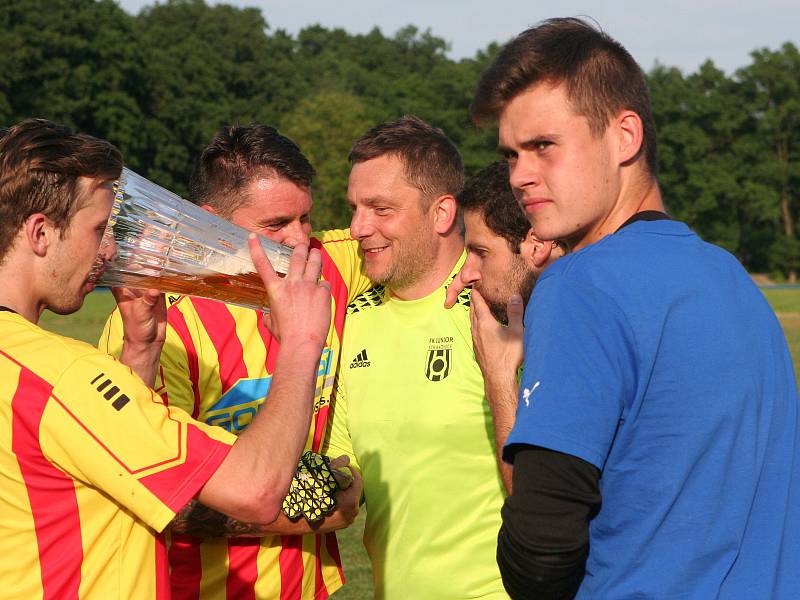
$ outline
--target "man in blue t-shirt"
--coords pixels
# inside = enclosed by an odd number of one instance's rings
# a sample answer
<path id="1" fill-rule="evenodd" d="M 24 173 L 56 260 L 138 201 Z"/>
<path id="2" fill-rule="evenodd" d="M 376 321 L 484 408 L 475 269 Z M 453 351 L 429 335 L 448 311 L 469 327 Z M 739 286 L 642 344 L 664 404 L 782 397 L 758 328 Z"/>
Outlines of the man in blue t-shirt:
<path id="1" fill-rule="evenodd" d="M 640 68 L 621 45 L 582 19 L 552 19 L 524 32 L 505 46 L 481 78 L 471 110 L 477 122 L 498 118 L 500 147 L 508 160 L 510 183 L 539 239 L 566 241 L 573 251 L 543 272 L 525 312 L 525 357 L 515 424 L 504 450 L 504 458 L 513 464 L 513 490 L 503 509 L 503 525 L 498 538 L 498 562 L 507 589 L 513 598 L 690 598 L 793 599 L 800 598 L 800 447 L 797 388 L 791 360 L 779 322 L 758 290 L 732 255 L 699 239 L 686 225 L 667 218 L 656 179 L 656 139 L 647 88 Z M 512 379 L 513 367 L 493 365 Z"/>

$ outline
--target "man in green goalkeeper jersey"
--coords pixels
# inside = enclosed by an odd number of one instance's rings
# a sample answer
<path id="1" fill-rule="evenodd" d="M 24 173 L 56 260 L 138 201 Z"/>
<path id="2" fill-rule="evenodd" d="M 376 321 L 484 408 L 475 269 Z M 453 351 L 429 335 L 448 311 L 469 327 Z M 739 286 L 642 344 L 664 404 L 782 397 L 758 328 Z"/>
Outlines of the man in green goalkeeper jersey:
<path id="1" fill-rule="evenodd" d="M 482 374 L 475 360 L 470 331 L 469 292 L 463 292 L 454 310 L 444 309 L 445 290 L 465 261 L 464 243 L 456 216 L 456 197 L 463 184 L 462 162 L 457 150 L 443 132 L 411 116 L 375 127 L 354 144 L 347 199 L 352 209 L 351 233 L 360 242 L 367 277 L 380 284 L 351 303 L 345 329 L 329 452 L 350 454 L 363 475 L 367 517 L 364 541 L 373 566 L 376 598 L 429 600 L 506 598 L 495 562 L 495 547 L 504 492 L 495 457 L 492 413 L 484 398 Z"/>

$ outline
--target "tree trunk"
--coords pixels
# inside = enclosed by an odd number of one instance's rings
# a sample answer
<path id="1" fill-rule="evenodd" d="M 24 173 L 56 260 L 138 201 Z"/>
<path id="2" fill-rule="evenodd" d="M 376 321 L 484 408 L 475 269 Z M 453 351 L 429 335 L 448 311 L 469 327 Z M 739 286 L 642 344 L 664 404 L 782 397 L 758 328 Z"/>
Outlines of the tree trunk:
<path id="1" fill-rule="evenodd" d="M 781 196 L 781 212 L 784 234 L 791 243 L 795 238 L 795 228 L 793 219 L 790 208 L 790 197 L 788 187 L 788 179 L 789 159 L 788 142 L 782 139 L 777 146 L 778 159 L 781 166 L 782 173 Z M 793 260 L 788 266 L 788 283 L 793 284 L 797 284 L 797 270 Z M 790 243 L 788 247 L 793 248 L 795 245 Z"/>

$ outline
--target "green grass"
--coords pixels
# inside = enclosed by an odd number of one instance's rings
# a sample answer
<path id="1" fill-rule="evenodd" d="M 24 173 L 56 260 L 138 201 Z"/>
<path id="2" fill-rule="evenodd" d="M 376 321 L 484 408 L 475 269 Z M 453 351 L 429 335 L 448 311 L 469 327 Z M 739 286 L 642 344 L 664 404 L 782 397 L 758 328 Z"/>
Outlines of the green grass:
<path id="1" fill-rule="evenodd" d="M 800 292 L 796 289 L 768 289 L 763 292 L 775 311 L 782 325 L 793 358 L 796 374 L 800 372 Z"/>
<path id="2" fill-rule="evenodd" d="M 81 310 L 71 315 L 58 315 L 46 310 L 42 315 L 39 324 L 44 328 L 62 335 L 87 342 L 91 344 L 96 345 L 105 322 L 115 306 L 114 296 L 108 291 L 96 291 L 88 295 Z"/>
<path id="3" fill-rule="evenodd" d="M 341 591 L 335 594 L 336 600 L 363 600 L 373 597 L 370 565 L 362 544 L 362 540 L 365 512 L 362 510 L 352 527 L 337 533 L 345 572 L 348 582 Z M 99 336 L 106 318 L 113 308 L 114 300 L 110 293 L 99 291 L 89 295 L 82 309 L 73 315 L 65 316 L 55 315 L 46 311 L 43 315 L 40 324 L 46 329 L 95 344 Z M 777 289 L 765 291 L 765 295 L 779 317 L 788 341 L 797 373 L 800 366 L 800 289 Z"/>

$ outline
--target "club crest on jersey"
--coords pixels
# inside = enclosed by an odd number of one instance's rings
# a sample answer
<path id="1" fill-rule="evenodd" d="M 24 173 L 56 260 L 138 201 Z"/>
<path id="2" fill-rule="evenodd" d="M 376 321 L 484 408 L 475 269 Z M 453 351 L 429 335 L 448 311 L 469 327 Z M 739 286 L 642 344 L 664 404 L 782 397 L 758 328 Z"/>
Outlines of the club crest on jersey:
<path id="1" fill-rule="evenodd" d="M 434 382 L 444 380 L 450 373 L 452 365 L 452 355 L 453 337 L 433 337 L 429 338 L 429 346 L 426 359 L 425 375 L 427 379 Z"/>

